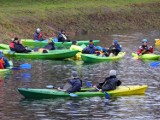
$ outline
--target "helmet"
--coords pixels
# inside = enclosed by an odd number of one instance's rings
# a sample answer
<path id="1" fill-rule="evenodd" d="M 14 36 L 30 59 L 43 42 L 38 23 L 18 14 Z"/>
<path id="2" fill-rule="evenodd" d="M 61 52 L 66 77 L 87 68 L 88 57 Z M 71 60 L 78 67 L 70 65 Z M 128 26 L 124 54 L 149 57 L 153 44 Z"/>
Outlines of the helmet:
<path id="1" fill-rule="evenodd" d="M 143 39 L 142 42 L 142 43 L 147 42 L 149 41 L 147 39 Z"/>
<path id="2" fill-rule="evenodd" d="M 118 40 L 115 39 L 113 42 L 114 44 L 118 44 Z"/>
<path id="3" fill-rule="evenodd" d="M 36 31 L 38 33 L 41 31 L 40 28 L 37 28 Z"/>
<path id="4" fill-rule="evenodd" d="M 110 70 L 109 75 L 112 76 L 116 76 L 116 70 Z"/>

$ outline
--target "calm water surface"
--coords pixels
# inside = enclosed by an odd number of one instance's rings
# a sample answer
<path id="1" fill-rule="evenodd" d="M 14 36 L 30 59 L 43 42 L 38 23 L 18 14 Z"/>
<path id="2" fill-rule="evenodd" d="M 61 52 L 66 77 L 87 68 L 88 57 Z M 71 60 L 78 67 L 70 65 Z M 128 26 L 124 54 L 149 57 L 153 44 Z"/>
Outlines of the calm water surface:
<path id="1" fill-rule="evenodd" d="M 48 60 L 44 61 L 40 60 L 28 60 L 22 61 L 14 60 L 14 64 L 18 66 L 19 65 L 25 62 L 32 64 L 31 70 L 25 70 L 11 71 L 11 73 L 5 76 L 1 75 L 0 79 L 0 112 L 1 120 L 65 120 L 69 119 L 78 120 L 91 120 L 112 119 L 116 120 L 123 119 L 129 120 L 130 119 L 148 120 L 155 119 L 160 119 L 160 114 L 159 110 L 160 106 L 160 95 L 159 97 L 160 89 L 159 83 L 160 79 L 160 67 L 154 68 L 149 67 L 149 63 L 153 61 L 148 61 L 134 60 L 131 56 L 131 52 L 134 52 L 141 43 L 141 39 L 145 38 L 149 39 L 149 44 L 154 46 L 154 38 L 160 37 L 159 33 L 155 31 L 141 33 L 137 32 L 133 32 L 128 34 L 124 33 L 118 34 L 102 35 L 98 35 L 90 36 L 90 39 L 94 38 L 101 40 L 101 45 L 109 46 L 114 38 L 118 39 L 120 43 L 123 47 L 123 51 L 127 52 L 125 58 L 117 62 L 113 62 L 90 64 L 85 64 L 81 61 L 73 62 L 75 61 L 54 61 Z M 123 82 L 122 85 L 135 85 L 139 84 L 141 85 L 146 84 L 149 86 L 145 94 L 146 95 L 140 95 L 117 97 L 112 98 L 110 101 L 106 101 L 104 97 L 82 98 L 61 98 L 53 99 L 33 100 L 29 100 L 25 99 L 18 93 L 17 88 L 20 87 L 45 88 L 45 86 L 51 84 L 55 86 L 59 86 L 63 85 L 70 76 L 70 72 L 73 70 L 77 70 L 79 75 L 82 80 L 88 80 L 95 84 L 105 79 L 108 75 L 109 70 L 116 69 L 118 72 L 118 78 Z M 88 39 L 87 36 L 81 36 L 77 39 Z M 155 51 L 156 53 L 160 53 L 158 47 Z M 23 76 L 27 75 L 27 77 Z"/>

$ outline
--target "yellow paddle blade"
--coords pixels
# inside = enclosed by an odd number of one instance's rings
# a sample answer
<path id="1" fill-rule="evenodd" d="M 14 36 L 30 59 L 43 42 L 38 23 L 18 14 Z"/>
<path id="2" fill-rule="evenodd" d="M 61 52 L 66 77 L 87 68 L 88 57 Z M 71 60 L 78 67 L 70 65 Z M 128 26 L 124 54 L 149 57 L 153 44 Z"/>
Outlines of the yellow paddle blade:
<path id="1" fill-rule="evenodd" d="M 139 56 L 137 55 L 133 57 L 133 59 L 138 60 L 139 58 Z"/>

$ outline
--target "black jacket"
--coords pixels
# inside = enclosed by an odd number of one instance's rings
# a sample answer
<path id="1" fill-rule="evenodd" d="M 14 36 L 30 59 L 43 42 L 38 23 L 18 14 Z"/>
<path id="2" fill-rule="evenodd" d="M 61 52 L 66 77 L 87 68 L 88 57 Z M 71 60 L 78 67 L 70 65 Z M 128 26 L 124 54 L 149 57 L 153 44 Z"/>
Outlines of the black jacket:
<path id="1" fill-rule="evenodd" d="M 104 82 L 98 84 L 97 87 L 98 88 L 103 90 L 101 91 L 107 91 L 116 89 L 116 87 L 121 85 L 121 81 L 116 78 L 116 76 L 109 76 L 111 77 L 107 77 Z"/>

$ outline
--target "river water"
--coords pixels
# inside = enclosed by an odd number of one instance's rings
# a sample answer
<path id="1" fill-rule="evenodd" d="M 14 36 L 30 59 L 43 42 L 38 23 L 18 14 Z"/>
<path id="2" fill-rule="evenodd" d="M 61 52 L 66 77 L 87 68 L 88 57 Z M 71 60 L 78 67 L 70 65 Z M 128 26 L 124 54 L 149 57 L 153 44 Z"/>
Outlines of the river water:
<path id="1" fill-rule="evenodd" d="M 159 109 L 160 107 L 160 95 L 159 97 L 160 89 L 159 83 L 160 79 L 160 67 L 156 68 L 150 68 L 149 63 L 153 61 L 149 61 L 133 60 L 130 53 L 135 51 L 141 43 L 141 39 L 146 38 L 150 41 L 147 43 L 154 46 L 154 39 L 160 37 L 159 32 L 155 31 L 141 33 L 139 32 L 123 33 L 115 34 L 93 35 L 89 37 L 87 36 L 79 36 L 74 38 L 81 39 L 100 39 L 101 41 L 100 45 L 108 47 L 111 43 L 113 39 L 118 39 L 120 44 L 123 46 L 123 51 L 127 52 L 125 58 L 119 61 L 115 62 L 107 62 L 91 64 L 85 64 L 81 61 L 67 61 L 35 60 L 14 60 L 14 65 L 17 66 L 23 63 L 30 63 L 33 67 L 29 70 L 16 70 L 12 71 L 4 77 L 4 75 L 1 75 L 0 79 L 0 112 L 1 120 L 65 120 L 70 119 L 77 120 L 89 120 L 112 119 L 117 120 L 124 119 L 128 120 L 133 119 L 143 120 L 160 119 Z M 45 88 L 45 86 L 51 84 L 55 86 L 59 86 L 63 85 L 70 76 L 70 72 L 73 70 L 77 70 L 80 78 L 83 80 L 88 80 L 95 84 L 105 79 L 111 69 L 117 70 L 118 77 L 122 82 L 123 85 L 142 85 L 146 84 L 149 86 L 145 94 L 146 95 L 122 96 L 118 97 L 114 97 L 107 101 L 103 97 L 83 98 L 59 98 L 55 99 L 31 100 L 25 99 L 18 93 L 17 88 L 22 87 L 41 88 Z M 158 48 L 154 50 L 156 53 L 160 53 Z M 85 83 L 82 84 L 85 86 Z"/>

